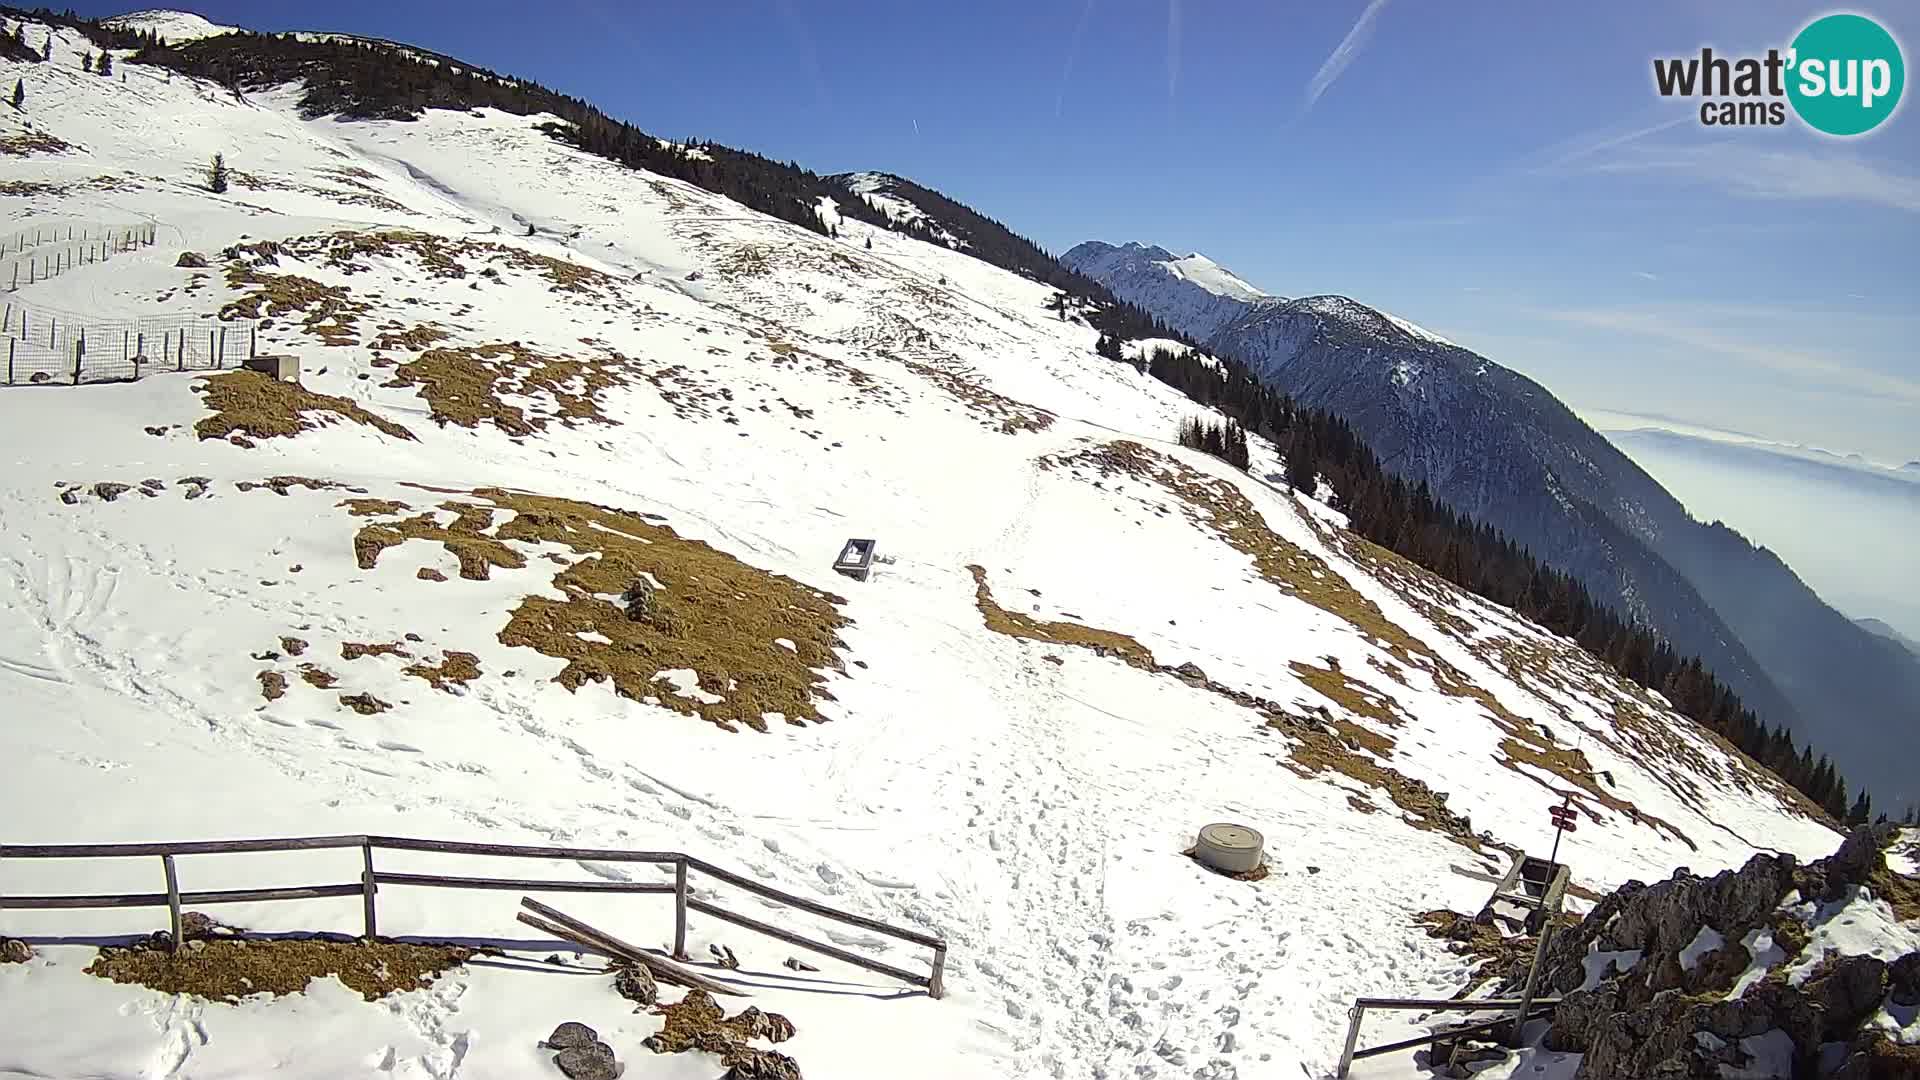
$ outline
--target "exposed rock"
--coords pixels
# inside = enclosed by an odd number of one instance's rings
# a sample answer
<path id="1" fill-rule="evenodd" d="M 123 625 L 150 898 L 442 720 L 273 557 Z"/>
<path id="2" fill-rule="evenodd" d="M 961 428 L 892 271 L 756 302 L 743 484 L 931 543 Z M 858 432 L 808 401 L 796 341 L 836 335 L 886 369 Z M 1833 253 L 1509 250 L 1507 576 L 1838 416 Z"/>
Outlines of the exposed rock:
<path id="1" fill-rule="evenodd" d="M 341 704 L 362 715 L 371 715 L 390 710 L 392 706 L 369 693 L 363 693 L 355 695 L 342 695 L 339 700 Z"/>
<path id="2" fill-rule="evenodd" d="M 635 621 L 647 621 L 656 613 L 655 600 L 655 589 L 646 578 L 634 580 L 622 594 L 622 599 L 626 605 L 626 612 L 629 619 Z"/>
<path id="3" fill-rule="evenodd" d="M 176 267 L 189 268 L 206 268 L 209 264 L 207 258 L 202 254 L 191 251 L 185 251 L 180 254 L 176 261 Z"/>
<path id="4" fill-rule="evenodd" d="M 34 954 L 30 946 L 25 942 L 18 939 L 6 938 L 0 940 L 0 964 L 24 963 L 32 959 Z"/>
<path id="5" fill-rule="evenodd" d="M 1920 1006 L 1920 952 L 1912 952 L 1897 959 L 1888 966 L 1888 980 L 1893 1001 L 1897 1004 L 1909 1007 Z"/>
<path id="6" fill-rule="evenodd" d="M 1821 1041 L 1845 1040 L 1862 1021 L 1878 1010 L 1887 986 L 1887 963 L 1869 955 L 1838 956 L 1803 982 L 1799 990 L 1820 1013 L 1824 1023 Z"/>
<path id="7" fill-rule="evenodd" d="M 744 1049 L 726 1056 L 725 1062 L 730 1068 L 721 1080 L 801 1080 L 801 1073 L 794 1059 L 776 1051 L 753 1049 Z"/>
<path id="8" fill-rule="evenodd" d="M 593 1028 L 578 1022 L 564 1022 L 557 1026 L 553 1032 L 542 1044 L 545 1048 L 557 1050 L 571 1048 L 590 1047 L 600 1042 L 597 1033 Z"/>
<path id="9" fill-rule="evenodd" d="M 1897 835 L 1897 827 L 1888 824 L 1861 826 L 1851 831 L 1836 854 L 1807 865 L 1795 879 L 1803 897 L 1829 902 L 1842 899 L 1848 885 L 1867 885 L 1872 877 L 1886 872 L 1883 850 Z"/>
<path id="10" fill-rule="evenodd" d="M 589 1046 L 581 1047 L 569 1047 L 560 1051 L 554 1058 L 554 1063 L 563 1074 L 572 1080 L 617 1080 L 620 1074 L 619 1066 L 611 1048 L 605 1044 L 597 1042 Z"/>
<path id="11" fill-rule="evenodd" d="M 1195 663 L 1189 661 L 1181 664 L 1173 670 L 1175 675 L 1191 683 L 1204 684 L 1208 682 L 1208 675 Z"/>
<path id="12" fill-rule="evenodd" d="M 96 497 L 108 502 L 115 501 L 118 497 L 131 489 L 130 485 L 114 482 L 101 482 L 93 485 L 92 490 Z"/>
<path id="13" fill-rule="evenodd" d="M 634 964 L 620 966 L 615 976 L 614 987 L 616 993 L 642 1007 L 651 1007 L 656 1003 L 658 992 L 657 984 L 652 974 L 646 967 Z"/>

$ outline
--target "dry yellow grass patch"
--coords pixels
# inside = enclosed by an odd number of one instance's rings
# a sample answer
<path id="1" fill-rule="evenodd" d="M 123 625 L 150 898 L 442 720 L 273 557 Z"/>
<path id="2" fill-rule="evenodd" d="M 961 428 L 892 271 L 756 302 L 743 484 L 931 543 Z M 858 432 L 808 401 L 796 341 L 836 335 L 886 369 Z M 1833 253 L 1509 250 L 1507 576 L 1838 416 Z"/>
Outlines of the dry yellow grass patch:
<path id="1" fill-rule="evenodd" d="M 246 439 L 289 437 L 320 427 L 327 417 L 335 417 L 373 428 L 397 439 L 414 440 L 413 434 L 404 427 L 371 414 L 350 399 L 315 393 L 295 383 L 278 380 L 257 372 L 242 370 L 204 377 L 196 386 L 214 415 L 201 419 L 194 427 L 200 439 L 231 438 L 237 434 Z"/>
<path id="2" fill-rule="evenodd" d="M 388 387 L 418 386 L 436 423 L 472 428 L 485 421 L 511 436 L 525 436 L 544 430 L 554 420 L 569 428 L 579 421 L 613 424 L 599 408 L 605 390 L 628 383 L 627 360 L 616 353 L 581 359 L 547 355 L 515 341 L 478 346 L 433 348 L 398 366 Z M 541 395 L 551 399 L 552 405 L 537 404 L 528 399 Z M 509 397 L 522 399 L 521 405 L 508 401 Z"/>
<path id="3" fill-rule="evenodd" d="M 410 508 L 407 504 L 393 500 L 373 498 L 350 498 L 336 505 L 347 508 L 349 513 L 355 516 L 367 517 L 396 515 Z"/>
<path id="4" fill-rule="evenodd" d="M 1125 634 L 1065 621 L 1041 621 L 1000 607 L 992 596 L 985 568 L 969 564 L 968 569 L 976 583 L 976 604 L 989 630 L 1019 639 L 1088 648 L 1100 655 L 1115 655 L 1131 666 L 1150 671 L 1158 670 L 1159 666 L 1149 649 Z"/>
<path id="5" fill-rule="evenodd" d="M 304 312 L 303 327 L 330 347 L 358 345 L 357 321 L 368 312 L 368 305 L 352 298 L 348 287 L 325 285 L 310 278 L 262 271 L 253 263 L 235 259 L 226 264 L 226 278 L 229 288 L 249 290 L 223 307 L 220 314 L 223 319 L 274 317 Z"/>
<path id="6" fill-rule="evenodd" d="M 1290 661 L 1289 666 L 1296 676 L 1317 692 L 1356 715 L 1369 717 L 1388 727 L 1402 727 L 1409 718 L 1395 700 L 1369 685 L 1351 677 L 1341 670 L 1336 659 L 1328 657 L 1328 667 L 1320 667 L 1300 661 Z M 1383 735 L 1376 735 L 1381 739 L 1391 746 L 1392 740 Z"/>
<path id="7" fill-rule="evenodd" d="M 451 693 L 456 686 L 463 687 L 481 674 L 478 658 L 474 653 L 456 651 L 443 651 L 443 660 L 437 665 L 418 663 L 403 669 L 403 674 L 424 679 L 435 689 Z"/>
<path id="8" fill-rule="evenodd" d="M 474 951 L 459 946 L 410 944 L 386 941 L 349 941 L 314 938 L 251 940 L 240 937 L 189 941 L 177 953 L 145 946 L 102 948 L 85 973 L 123 984 L 136 984 L 164 993 L 235 1002 L 255 994 L 285 995 L 303 992 L 313 979 L 334 976 L 369 1001 L 430 985 L 439 975 L 468 961 Z"/>
<path id="9" fill-rule="evenodd" d="M 887 356 L 935 385 L 965 405 L 983 424 L 1004 434 L 1042 431 L 1051 426 L 1056 418 L 1052 413 L 1011 399 L 981 384 L 973 373 L 954 362 L 945 367 L 916 361 L 899 355 Z"/>
<path id="10" fill-rule="evenodd" d="M 394 656 L 400 658 L 412 659 L 412 655 L 398 642 L 380 643 L 343 642 L 341 646 L 341 659 L 351 661 L 367 656 Z"/>
<path id="11" fill-rule="evenodd" d="M 271 670 L 266 670 L 258 673 L 257 677 L 261 687 L 263 697 L 269 701 L 277 700 L 285 694 L 288 684 L 285 676 L 279 672 Z"/>
<path id="12" fill-rule="evenodd" d="M 843 599 L 749 565 L 638 514 L 572 500 L 483 488 L 471 494 L 479 501 L 443 503 L 457 518 L 443 527 L 429 515 L 363 527 L 355 543 L 362 567 L 372 568 L 385 548 L 416 539 L 440 543 L 462 560 L 462 577 L 484 577 L 491 567 L 525 567 L 527 558 L 509 544 L 566 546 L 577 558 L 551 579 L 565 599 L 531 595 L 523 600 L 497 638 L 568 662 L 555 680 L 572 690 L 591 682 L 607 682 L 619 696 L 654 703 L 704 719 L 728 731 L 741 724 L 764 731 L 771 713 L 794 725 L 821 720 L 818 701 L 830 699 L 821 669 L 840 668 L 838 630 L 848 622 L 837 610 Z M 677 694 L 657 677 L 670 670 L 693 670 L 701 693 L 718 701 Z M 655 583 L 649 601 L 637 604 L 621 599 L 638 581 Z M 513 511 L 513 519 L 493 526 L 498 511 Z M 603 636 L 608 642 L 582 639 L 582 633 Z"/>
<path id="13" fill-rule="evenodd" d="M 26 156 L 37 153 L 63 153 L 74 147 L 47 132 L 29 131 L 13 135 L 0 137 L 0 154 L 15 156 Z"/>
<path id="14" fill-rule="evenodd" d="M 432 324 L 419 324 L 409 329 L 396 325 L 382 328 L 383 332 L 372 342 L 370 348 L 380 350 L 405 349 L 411 351 L 420 351 L 450 336 L 446 331 Z"/>

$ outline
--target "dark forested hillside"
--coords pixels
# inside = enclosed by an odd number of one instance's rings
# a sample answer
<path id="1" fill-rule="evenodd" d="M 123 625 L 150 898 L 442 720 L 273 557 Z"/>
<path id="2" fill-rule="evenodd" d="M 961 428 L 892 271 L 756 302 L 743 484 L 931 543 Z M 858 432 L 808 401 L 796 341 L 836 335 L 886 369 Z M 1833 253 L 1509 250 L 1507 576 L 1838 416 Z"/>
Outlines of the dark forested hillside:
<path id="1" fill-rule="evenodd" d="M 1864 820 L 1874 813 L 1865 792 L 1852 793 L 1829 759 L 1796 742 L 1784 726 L 1766 724 L 1694 656 L 1683 656 L 1649 630 L 1624 619 L 1594 598 L 1578 580 L 1538 561 L 1499 531 L 1439 504 L 1425 484 L 1412 485 L 1387 470 L 1344 420 L 1323 411 L 1308 409 L 1269 389 L 1243 365 L 1224 359 L 1225 375 L 1195 352 L 1153 351 L 1148 373 L 1201 403 L 1220 409 L 1248 431 L 1271 440 L 1286 459 L 1287 482 L 1310 492 L 1321 477 L 1333 488 L 1333 504 L 1348 516 L 1351 530 L 1474 593 L 1519 612 L 1607 661 L 1624 677 L 1666 696 L 1680 712 L 1718 733 L 1841 820 Z M 1617 531 L 1605 515 L 1589 505 L 1581 516 L 1596 530 Z"/>

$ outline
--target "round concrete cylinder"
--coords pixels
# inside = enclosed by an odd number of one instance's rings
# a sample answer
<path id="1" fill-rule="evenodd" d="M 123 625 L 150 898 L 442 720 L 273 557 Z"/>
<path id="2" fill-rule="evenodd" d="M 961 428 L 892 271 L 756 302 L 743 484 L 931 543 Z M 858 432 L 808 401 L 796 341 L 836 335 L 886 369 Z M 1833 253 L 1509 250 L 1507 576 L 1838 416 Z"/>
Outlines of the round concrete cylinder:
<path id="1" fill-rule="evenodd" d="M 1254 870 L 1260 865 L 1263 852 L 1263 837 L 1259 832 L 1247 826 L 1228 823 L 1214 823 L 1203 827 L 1199 832 L 1195 847 L 1195 857 L 1204 864 L 1226 873 L 1244 873 Z"/>

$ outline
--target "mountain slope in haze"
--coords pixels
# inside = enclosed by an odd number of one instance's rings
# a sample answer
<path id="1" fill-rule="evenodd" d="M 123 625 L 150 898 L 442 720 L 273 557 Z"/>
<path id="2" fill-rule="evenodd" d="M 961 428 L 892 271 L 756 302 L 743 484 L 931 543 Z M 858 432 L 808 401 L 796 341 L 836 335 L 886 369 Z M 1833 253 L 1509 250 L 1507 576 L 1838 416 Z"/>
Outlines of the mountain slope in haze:
<path id="1" fill-rule="evenodd" d="M 1897 643 L 1916 655 L 1920 655 L 1920 640 L 1916 640 L 1902 633 L 1882 620 L 1870 617 L 1856 618 L 1855 622 L 1873 634 Z"/>
<path id="2" fill-rule="evenodd" d="M 89 41 L 61 29 L 52 64 L 0 62 L 0 77 L 27 81 L 29 110 L 0 112 L 0 138 L 66 149 L 9 157 L 19 220 L 157 222 L 156 241 L 27 285 L 9 302 L 62 320 L 261 317 L 259 350 L 299 358 L 299 385 L 193 370 L 77 385 L 0 387 L 0 700 L 20 722 L 0 724 L 0 840 L 62 843 L 370 833 L 694 854 L 758 882 L 947 941 L 946 1000 L 692 912 L 688 945 L 734 949 L 742 969 L 707 968 L 798 1029 L 779 1049 L 824 1078 L 1005 1077 L 1324 1075 L 1356 994 L 1460 992 L 1470 966 L 1414 920 L 1434 908 L 1478 909 L 1487 872 L 1543 840 L 1543 809 L 1569 797 L 1582 811 L 1575 878 L 1586 890 L 1744 864 L 1761 843 L 1806 857 L 1830 851 L 1837 837 L 1772 776 L 1569 642 L 1356 538 L 1330 510 L 1167 440 L 1195 403 L 1094 348 L 1101 331 L 1058 313 L 1059 290 L 952 248 L 849 217 L 832 237 L 668 174 L 626 167 L 548 134 L 563 117 L 474 103 L 377 120 L 309 112 L 297 70 L 242 90 L 117 56 L 114 80 L 81 71 Z M 502 894 L 395 886 L 377 897 L 385 935 L 505 941 L 506 953 L 372 1003 L 325 977 L 298 994 L 212 1003 L 88 975 L 94 938 L 153 931 L 156 911 L 8 911 L 4 930 L 34 940 L 35 957 L 0 967 L 0 1041 L 0 1072 L 32 1076 L 550 1076 L 539 1042 L 563 1019 L 589 1023 L 641 1074 L 717 1076 L 713 1055 L 649 1056 L 665 1018 L 618 996 L 597 964 L 541 963 L 555 948 L 516 922 Z M 359 878 L 358 852 L 182 859 L 187 891 Z M 924 975 L 929 952 L 837 926 L 696 873 L 701 899 Z M 544 859 L 531 867 L 409 851 L 382 870 L 664 884 L 660 867 Z M 7 861 L 7 896 L 153 890 L 148 868 L 83 860 Z M 1264 831 L 1274 858 L 1264 881 L 1218 877 L 1180 856 L 1199 826 L 1227 815 Z M 266 934 L 358 929 L 359 904 L 340 898 L 220 905 L 220 920 Z M 665 899 L 581 894 L 565 909 L 645 947 L 670 939 Z M 830 569 L 848 536 L 875 537 L 888 560 L 859 582 Z M 202 183 L 207 158 L 224 149 L 234 177 L 224 194 Z M 1410 1052 L 1374 1066 L 1395 1080 L 1425 1075 Z"/>
<path id="3" fill-rule="evenodd" d="M 1428 485 L 1442 501 L 1497 527 L 1655 628 L 1682 650 L 1698 654 L 1766 720 L 1786 723 L 1812 740 L 1856 785 L 1863 784 L 1889 805 L 1904 805 L 1920 793 L 1910 769 L 1886 748 L 1910 745 L 1920 727 L 1920 661 L 1860 628 L 1819 599 L 1782 561 L 1725 526 L 1698 523 L 1665 488 L 1536 383 L 1419 327 L 1344 297 L 1246 300 L 1215 294 L 1240 312 L 1204 335 L 1208 347 L 1240 360 L 1300 402 L 1342 415 L 1395 472 Z M 1088 242 L 1068 252 L 1061 261 L 1095 275 L 1118 296 L 1141 304 L 1171 322 L 1204 308 L 1192 295 L 1204 287 L 1149 256 L 1165 249 Z M 1616 525 L 1615 536 L 1596 533 L 1588 507 Z M 1192 331 L 1214 328 L 1219 314 L 1206 310 Z"/>

